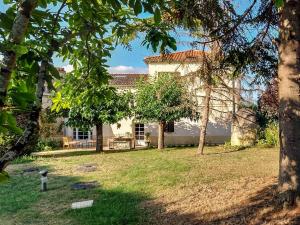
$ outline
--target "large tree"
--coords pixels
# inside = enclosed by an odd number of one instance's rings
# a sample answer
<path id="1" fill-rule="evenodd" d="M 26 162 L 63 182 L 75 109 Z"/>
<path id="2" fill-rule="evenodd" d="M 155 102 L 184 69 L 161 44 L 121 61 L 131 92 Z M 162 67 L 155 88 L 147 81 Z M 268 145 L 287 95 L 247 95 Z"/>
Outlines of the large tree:
<path id="1" fill-rule="evenodd" d="M 280 34 L 279 39 L 279 45 L 278 49 L 279 55 L 278 80 L 279 94 L 279 123 L 280 145 L 280 161 L 279 184 L 281 190 L 283 194 L 283 199 L 290 205 L 295 205 L 299 199 L 300 201 L 300 80 L 299 76 L 300 72 L 299 62 L 300 54 L 300 0 L 286 0 L 277 2 L 282 3 L 279 6 L 280 17 L 279 30 Z"/>
<path id="2" fill-rule="evenodd" d="M 184 87 L 180 82 L 180 77 L 167 73 L 157 75 L 153 80 L 141 81 L 138 83 L 138 87 L 135 98 L 135 107 L 134 105 L 135 116 L 137 120 L 148 122 L 158 122 L 158 149 L 164 149 L 164 136 L 165 126 L 167 122 L 173 122 L 181 118 L 188 117 L 192 117 L 192 111 L 190 107 L 189 101 L 187 97 L 186 91 Z"/>
<path id="3" fill-rule="evenodd" d="M 76 83 L 81 83 L 81 77 L 74 78 L 74 73 L 72 73 L 67 75 L 71 78 L 62 83 L 60 92 L 58 92 L 53 100 L 54 102 L 53 109 L 58 111 L 63 111 L 67 110 L 67 121 L 64 125 L 81 128 L 84 130 L 89 130 L 95 126 L 96 128 L 96 151 L 99 152 L 103 151 L 103 125 L 116 123 L 126 117 L 130 116 L 130 93 L 117 93 L 116 90 L 108 85 L 98 84 L 94 84 L 92 80 L 83 79 L 87 86 L 77 88 L 76 90 L 71 87 Z"/>
<path id="4" fill-rule="evenodd" d="M 57 55 L 64 59 L 68 59 L 73 65 L 80 65 L 80 58 L 85 57 L 84 51 L 90 51 L 83 46 L 98 50 L 97 56 L 101 55 L 102 62 L 98 65 L 105 69 L 106 58 L 110 56 L 110 52 L 116 43 L 128 44 L 129 38 L 139 30 L 146 32 L 147 41 L 153 47 L 159 47 L 163 49 L 169 46 L 174 48 L 174 41 L 160 26 L 160 8 L 166 8 L 167 4 L 163 2 L 154 2 L 145 0 L 129 1 L 72 1 L 63 0 L 47 1 L 12 1 L 4 1 L 9 4 L 7 11 L 1 11 L 0 35 L 1 43 L 0 48 L 3 59 L 1 66 L 1 81 L 0 85 L 1 96 L 0 131 L 16 130 L 16 121 L 13 114 L 21 108 L 28 112 L 27 123 L 21 135 L 0 159 L 0 172 L 4 169 L 10 161 L 18 156 L 30 153 L 34 144 L 38 138 L 38 120 L 42 106 L 42 98 L 46 81 L 49 89 L 53 88 L 52 82 L 53 78 L 59 79 L 58 73 L 52 62 Z M 36 94 L 34 100 L 26 98 L 24 92 L 25 88 Z M 154 15 L 154 19 L 142 18 L 136 16 L 143 12 L 147 12 Z M 107 83 L 107 76 L 101 80 Z M 25 91 L 27 95 L 29 91 Z"/>
<path id="5" fill-rule="evenodd" d="M 196 23 L 201 23 L 203 29 L 198 31 L 203 35 L 203 40 L 197 42 L 201 45 L 209 40 L 221 40 L 223 44 L 222 51 L 225 53 L 224 62 L 235 67 L 237 72 L 241 71 L 245 73 L 249 72 L 256 76 L 254 82 L 270 80 L 278 75 L 279 98 L 280 150 L 280 162 L 279 185 L 283 197 L 282 200 L 289 205 L 294 205 L 300 196 L 300 138 L 300 118 L 299 113 L 300 109 L 299 80 L 299 57 L 300 51 L 299 42 L 300 20 L 299 22 L 300 8 L 300 0 L 252 0 L 243 12 L 235 5 L 234 1 L 216 0 L 205 1 L 203 0 L 191 0 L 183 2 L 185 4 L 178 3 L 175 8 L 177 8 L 177 19 L 186 21 L 187 26 L 192 27 Z M 277 68 L 277 60 L 279 57 L 279 65 Z M 276 37 L 279 31 L 279 38 Z"/>

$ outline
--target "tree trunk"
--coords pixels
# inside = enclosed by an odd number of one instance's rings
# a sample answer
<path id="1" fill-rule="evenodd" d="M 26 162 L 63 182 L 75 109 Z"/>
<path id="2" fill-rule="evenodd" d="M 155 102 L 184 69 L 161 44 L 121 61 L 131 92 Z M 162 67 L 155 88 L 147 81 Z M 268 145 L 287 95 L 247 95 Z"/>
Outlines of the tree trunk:
<path id="1" fill-rule="evenodd" d="M 32 152 L 34 147 L 38 140 L 39 136 L 39 118 L 42 107 L 42 98 L 43 96 L 45 79 L 48 63 L 47 61 L 43 60 L 39 69 L 37 85 L 36 94 L 36 103 L 32 106 L 31 111 L 28 118 L 28 122 L 25 130 L 20 138 L 14 144 L 0 159 L 0 173 L 8 166 L 9 162 L 13 160 L 19 156 L 27 154 Z"/>
<path id="2" fill-rule="evenodd" d="M 159 150 L 164 149 L 164 133 L 165 123 L 164 121 L 160 121 L 159 123 L 158 130 L 158 148 Z"/>
<path id="3" fill-rule="evenodd" d="M 280 154 L 279 187 L 282 194 L 282 199 L 285 204 L 291 206 L 295 205 L 299 199 L 300 195 L 300 113 L 300 60 L 300 0 L 285 0 L 281 13 L 280 22 L 279 64 L 278 72 L 279 80 L 279 120 Z"/>
<path id="4" fill-rule="evenodd" d="M 197 154 L 202 155 L 203 155 L 203 151 L 205 143 L 206 133 L 207 127 L 209 120 L 210 103 L 212 86 L 208 83 L 205 89 L 205 95 L 203 113 L 201 120 L 200 129 L 199 144 L 197 152 Z"/>
<path id="5" fill-rule="evenodd" d="M 35 143 L 38 139 L 38 119 L 36 118 L 39 118 L 40 111 L 36 109 L 34 109 L 30 112 L 27 125 L 25 130 L 20 138 L 14 144 L 0 159 L 0 173 L 7 167 L 9 163 L 19 156 L 24 155 L 27 153 L 31 153 L 29 152 L 33 150 L 27 147 L 34 145 L 30 143 Z"/>
<path id="6" fill-rule="evenodd" d="M 239 120 L 237 116 L 237 112 L 239 111 L 241 103 L 241 77 L 238 78 L 233 80 L 232 85 L 232 112 L 231 131 L 231 145 L 234 146 L 239 146 L 241 145 L 240 138 L 239 138 L 241 133 L 243 133 L 243 127 L 239 125 Z"/>
<path id="7" fill-rule="evenodd" d="M 23 0 L 20 4 L 18 10 L 9 38 L 9 42 L 15 45 L 19 45 L 23 40 L 28 27 L 29 22 L 31 14 L 34 9 L 37 5 L 37 0 Z M 5 97 L 6 99 L 8 85 L 11 78 L 11 74 L 14 69 L 16 65 L 16 52 L 12 50 L 4 51 L 3 60 L 3 65 L 0 72 L 0 107 L 3 107 L 5 104 Z"/>
<path id="8" fill-rule="evenodd" d="M 103 150 L 103 124 L 101 123 L 97 123 L 96 126 L 96 152 L 102 152 Z"/>

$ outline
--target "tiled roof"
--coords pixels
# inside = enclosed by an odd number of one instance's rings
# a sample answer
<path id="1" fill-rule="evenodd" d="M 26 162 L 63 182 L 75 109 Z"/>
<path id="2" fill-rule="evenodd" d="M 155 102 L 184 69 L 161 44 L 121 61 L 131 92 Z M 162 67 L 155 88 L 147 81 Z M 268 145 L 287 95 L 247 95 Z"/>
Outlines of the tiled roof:
<path id="1" fill-rule="evenodd" d="M 55 68 L 59 71 L 58 72 L 62 73 L 66 73 L 65 69 L 61 67 L 57 67 Z"/>
<path id="2" fill-rule="evenodd" d="M 150 64 L 148 63 L 167 62 L 197 62 L 203 56 L 204 52 L 205 51 L 195 50 L 187 50 L 189 51 L 184 51 L 167 54 L 161 54 L 163 55 L 145 57 L 144 60 L 145 63 Z"/>
<path id="3" fill-rule="evenodd" d="M 110 79 L 110 84 L 114 86 L 135 86 L 136 83 L 141 79 L 147 80 L 148 74 L 110 74 L 112 77 L 111 81 Z"/>

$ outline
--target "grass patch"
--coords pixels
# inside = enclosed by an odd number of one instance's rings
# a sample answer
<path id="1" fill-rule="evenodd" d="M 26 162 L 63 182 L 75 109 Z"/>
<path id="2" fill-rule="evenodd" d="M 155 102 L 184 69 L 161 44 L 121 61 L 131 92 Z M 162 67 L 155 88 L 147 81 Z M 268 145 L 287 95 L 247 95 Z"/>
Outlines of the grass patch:
<path id="1" fill-rule="evenodd" d="M 58 157 L 27 157 L 19 159 L 7 168 L 10 178 L 9 182 L 0 184 L 0 217 L 1 225 L 22 224 L 37 225 L 42 224 L 102 225 L 112 224 L 116 225 L 129 224 L 192 224 L 189 219 L 197 219 L 198 224 L 210 224 L 208 219 L 219 217 L 225 214 L 227 208 L 233 209 L 257 190 L 273 182 L 278 170 L 278 153 L 276 149 L 260 149 L 256 148 L 240 150 L 226 149 L 222 147 L 206 147 L 204 157 L 196 157 L 196 148 L 169 148 L 165 151 L 149 150 L 108 154 L 98 154 L 86 152 L 82 154 L 63 154 Z M 23 169 L 31 167 L 47 168 L 49 172 L 49 192 L 40 192 L 40 182 L 38 173 L 21 173 Z M 75 182 L 98 181 L 100 187 L 89 190 L 74 191 L 69 187 Z M 94 207 L 71 211 L 70 206 L 73 201 L 95 199 Z M 77 171 L 78 166 L 91 163 L 97 165 L 97 171 L 86 173 Z"/>
<path id="2" fill-rule="evenodd" d="M 38 159 L 37 158 L 36 156 L 26 155 L 24 156 L 22 156 L 15 159 L 12 163 L 13 164 L 20 164 L 29 163 L 34 161 Z"/>

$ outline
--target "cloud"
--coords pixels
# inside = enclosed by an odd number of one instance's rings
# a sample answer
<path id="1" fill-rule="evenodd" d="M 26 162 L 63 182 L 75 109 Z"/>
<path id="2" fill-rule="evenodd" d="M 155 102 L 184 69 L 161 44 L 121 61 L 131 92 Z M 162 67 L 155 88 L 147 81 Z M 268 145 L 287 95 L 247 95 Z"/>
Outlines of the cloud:
<path id="1" fill-rule="evenodd" d="M 108 69 L 109 73 L 116 74 L 136 73 L 148 73 L 148 69 L 145 67 L 135 67 L 131 66 L 119 65 L 120 66 L 110 67 Z M 64 70 L 68 73 L 68 72 L 72 72 L 74 69 L 72 65 L 65 65 L 67 66 L 63 66 Z"/>
<path id="2" fill-rule="evenodd" d="M 68 72 L 72 72 L 74 69 L 72 65 L 65 65 L 67 66 L 63 66 L 64 70 L 68 73 Z"/>
<path id="3" fill-rule="evenodd" d="M 135 67 L 131 66 L 119 65 L 120 66 L 111 67 L 108 69 L 109 73 L 121 73 L 119 74 L 126 73 L 148 73 L 148 69 L 145 67 Z"/>

